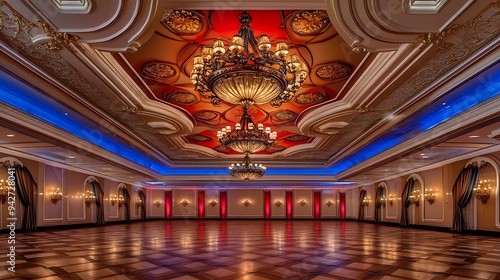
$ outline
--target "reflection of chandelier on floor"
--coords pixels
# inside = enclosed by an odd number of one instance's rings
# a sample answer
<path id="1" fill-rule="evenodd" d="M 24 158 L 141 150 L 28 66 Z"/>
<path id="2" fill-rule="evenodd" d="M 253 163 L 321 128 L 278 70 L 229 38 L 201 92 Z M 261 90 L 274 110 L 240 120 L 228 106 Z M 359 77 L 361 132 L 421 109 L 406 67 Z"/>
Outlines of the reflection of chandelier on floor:
<path id="1" fill-rule="evenodd" d="M 255 125 L 248 113 L 248 108 L 244 106 L 240 122 L 236 124 L 234 129 L 228 126 L 217 133 L 218 139 L 222 146 L 244 154 L 255 153 L 269 148 L 274 142 L 277 136 L 277 132 L 271 132 L 270 126 L 265 128 L 262 124 Z"/>
<path id="2" fill-rule="evenodd" d="M 252 163 L 249 157 L 246 153 L 244 159 L 242 163 L 232 164 L 228 167 L 231 175 L 236 178 L 246 181 L 255 179 L 259 178 L 265 174 L 266 167 L 261 164 Z"/>
<path id="3" fill-rule="evenodd" d="M 239 32 L 233 38 L 228 49 L 226 51 L 223 40 L 216 39 L 213 46 L 204 46 L 202 54 L 194 57 L 194 67 L 190 76 L 196 90 L 205 98 L 209 98 L 214 106 L 218 106 L 224 101 L 233 104 L 241 104 L 247 107 L 253 104 L 261 104 L 270 103 L 273 107 L 278 107 L 283 103 L 289 101 L 304 82 L 308 72 L 307 66 L 294 54 L 288 56 L 288 47 L 286 43 L 282 42 L 277 43 L 275 51 L 270 51 L 271 43 L 269 36 L 263 35 L 257 41 L 249 24 L 253 18 L 245 10 L 238 18 L 241 24 Z M 249 44 L 252 48 L 253 52 L 249 52 Z"/>

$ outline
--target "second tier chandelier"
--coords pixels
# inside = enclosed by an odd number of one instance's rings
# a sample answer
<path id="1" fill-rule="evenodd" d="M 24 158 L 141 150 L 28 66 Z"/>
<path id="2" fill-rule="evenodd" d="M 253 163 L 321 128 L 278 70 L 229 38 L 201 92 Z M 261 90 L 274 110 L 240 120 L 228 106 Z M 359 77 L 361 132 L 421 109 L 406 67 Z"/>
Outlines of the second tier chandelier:
<path id="1" fill-rule="evenodd" d="M 232 164 L 228 167 L 231 175 L 236 178 L 246 181 L 257 179 L 261 177 L 265 174 L 266 167 L 261 164 L 255 164 L 251 162 L 248 154 L 246 153 L 242 163 Z"/>
<path id="2" fill-rule="evenodd" d="M 233 130 L 229 125 L 217 132 L 218 139 L 222 146 L 245 154 L 255 153 L 269 148 L 275 141 L 277 136 L 277 132 L 272 132 L 270 127 L 263 128 L 265 127 L 261 124 L 255 125 L 248 113 L 248 108 L 243 105 L 243 113 L 240 122 L 236 124 Z"/>
<path id="3" fill-rule="evenodd" d="M 227 50 L 222 39 L 215 40 L 213 46 L 204 46 L 201 55 L 194 56 L 194 66 L 190 76 L 195 88 L 203 98 L 209 99 L 214 106 L 219 106 L 223 101 L 233 104 L 240 104 L 244 106 L 269 103 L 274 107 L 278 107 L 292 99 L 295 93 L 301 86 L 307 77 L 308 67 L 294 54 L 288 55 L 289 51 L 288 46 L 285 42 L 278 42 L 274 52 L 270 50 L 271 46 L 271 41 L 269 37 L 264 35 L 256 39 L 250 26 L 252 18 L 245 10 L 238 18 L 241 25 L 238 34 L 233 37 Z M 250 53 L 249 44 L 253 51 Z"/>

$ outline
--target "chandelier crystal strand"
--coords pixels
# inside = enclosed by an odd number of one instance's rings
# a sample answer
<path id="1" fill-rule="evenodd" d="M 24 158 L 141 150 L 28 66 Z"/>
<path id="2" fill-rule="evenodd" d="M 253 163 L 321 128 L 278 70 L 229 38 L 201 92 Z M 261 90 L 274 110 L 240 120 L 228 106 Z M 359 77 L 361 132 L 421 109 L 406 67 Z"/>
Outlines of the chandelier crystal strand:
<path id="1" fill-rule="evenodd" d="M 264 34 L 257 41 L 249 24 L 253 19 L 245 10 L 238 18 L 241 24 L 238 34 L 233 37 L 227 50 L 223 41 L 219 39 L 215 40 L 213 46 L 205 46 L 202 50 L 201 55 L 194 56 L 194 66 L 190 76 L 192 83 L 203 98 L 209 99 L 213 106 L 220 106 L 224 101 L 233 104 L 242 104 L 248 100 L 252 100 L 256 105 L 270 103 L 273 107 L 278 107 L 292 99 L 296 91 L 300 88 L 308 74 L 308 67 L 299 60 L 298 56 L 294 54 L 288 56 L 289 51 L 287 43 L 278 42 L 274 52 L 270 50 L 271 46 L 271 39 Z M 249 44 L 252 50 L 250 53 Z"/>
<path id="2" fill-rule="evenodd" d="M 261 164 L 252 163 L 248 154 L 246 153 L 242 163 L 232 164 L 228 167 L 231 175 L 236 178 L 246 181 L 257 179 L 261 177 L 265 174 L 266 167 Z"/>

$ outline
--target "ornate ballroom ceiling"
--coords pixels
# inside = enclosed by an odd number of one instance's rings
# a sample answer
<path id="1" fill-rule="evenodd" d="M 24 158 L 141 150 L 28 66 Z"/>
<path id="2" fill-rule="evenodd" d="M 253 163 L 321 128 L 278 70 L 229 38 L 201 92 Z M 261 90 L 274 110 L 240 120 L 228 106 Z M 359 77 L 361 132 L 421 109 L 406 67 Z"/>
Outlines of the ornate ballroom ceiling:
<path id="1" fill-rule="evenodd" d="M 150 187 L 217 186 L 249 186 L 229 176 L 226 168 L 229 163 L 242 160 L 242 155 L 220 146 L 216 136 L 217 130 L 240 121 L 242 106 L 225 103 L 217 108 L 195 91 L 189 77 L 195 55 L 219 38 L 228 43 L 239 28 L 238 15 L 246 9 L 253 19 L 250 24 L 256 37 L 267 34 L 273 45 L 284 40 L 309 68 L 309 76 L 292 100 L 277 107 L 266 104 L 250 106 L 249 112 L 254 123 L 262 123 L 278 132 L 277 142 L 267 150 L 251 156 L 268 167 L 267 175 L 250 185 L 314 187 L 332 186 L 351 187 L 442 165 L 448 162 L 499 150 L 499 98 L 498 1 L 403 1 L 397 2 L 382 0 L 346 1 L 241 1 L 237 2 L 190 0 L 186 1 L 128 0 L 99 2 L 90 0 L 0 1 L 0 50 L 2 65 L 0 152 L 20 156 L 111 179 Z"/>

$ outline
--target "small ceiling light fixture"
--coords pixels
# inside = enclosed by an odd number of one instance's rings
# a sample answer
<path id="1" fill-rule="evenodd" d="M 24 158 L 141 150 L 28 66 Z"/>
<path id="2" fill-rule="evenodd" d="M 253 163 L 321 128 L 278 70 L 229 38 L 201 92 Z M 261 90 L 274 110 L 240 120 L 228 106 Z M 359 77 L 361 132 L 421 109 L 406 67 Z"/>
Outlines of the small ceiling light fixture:
<path id="1" fill-rule="evenodd" d="M 261 177 L 265 174 L 266 167 L 261 164 L 253 164 L 250 160 L 248 154 L 246 154 L 242 163 L 232 164 L 228 167 L 231 175 L 236 178 L 246 181 L 257 179 Z"/>
<path id="2" fill-rule="evenodd" d="M 278 42 L 274 52 L 270 51 L 271 41 L 267 35 L 262 35 L 257 41 L 250 26 L 252 18 L 245 10 L 238 18 L 241 26 L 237 34 L 232 39 L 227 50 L 223 41 L 219 39 L 215 40 L 213 46 L 204 46 L 201 55 L 194 56 L 194 66 L 191 72 L 190 77 L 196 89 L 203 98 L 209 99 L 214 106 L 220 106 L 223 101 L 233 104 L 240 104 L 247 107 L 254 104 L 261 104 L 270 103 L 273 107 L 278 107 L 292 99 L 296 91 L 300 88 L 308 74 L 308 67 L 294 54 L 288 55 L 289 51 L 288 46 L 285 42 Z M 253 49 L 250 52 L 249 46 Z"/>

